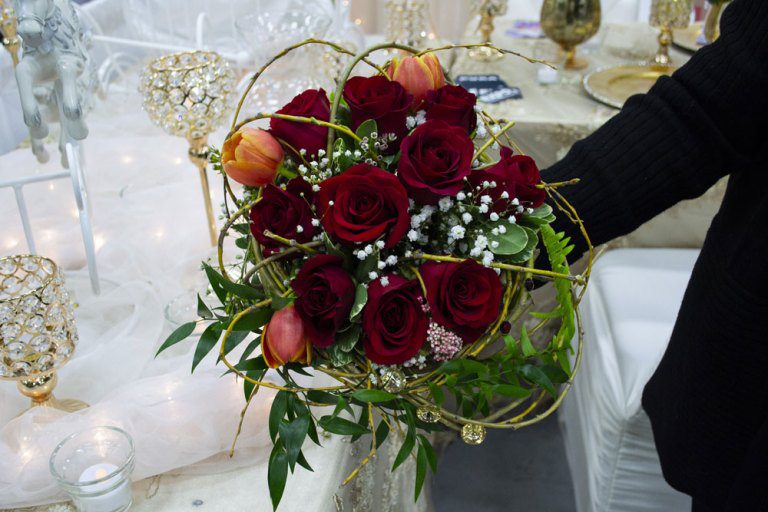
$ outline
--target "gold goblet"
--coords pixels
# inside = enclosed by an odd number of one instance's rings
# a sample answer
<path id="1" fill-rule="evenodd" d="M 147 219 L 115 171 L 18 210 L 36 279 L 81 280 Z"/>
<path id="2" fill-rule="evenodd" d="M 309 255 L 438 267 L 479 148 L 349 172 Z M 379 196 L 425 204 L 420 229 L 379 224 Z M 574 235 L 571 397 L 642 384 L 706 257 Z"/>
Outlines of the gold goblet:
<path id="1" fill-rule="evenodd" d="M 209 155 L 208 136 L 225 121 L 234 84 L 234 74 L 225 60 L 217 53 L 205 51 L 197 51 L 173 54 L 161 57 L 151 62 L 142 74 L 140 88 L 144 98 L 143 105 L 151 120 L 170 134 L 187 138 L 189 145 L 189 157 L 199 170 L 208 223 L 211 245 L 217 245 L 217 230 L 206 169 Z"/>
<path id="2" fill-rule="evenodd" d="M 544 0 L 541 12 L 541 26 L 544 33 L 552 40 L 560 46 L 565 55 L 565 68 L 571 70 L 584 69 L 587 65 L 586 60 L 576 57 L 576 46 L 583 43 L 592 37 L 598 32 L 601 21 L 601 8 L 599 0 Z"/>
<path id="3" fill-rule="evenodd" d="M 672 61 L 669 54 L 669 48 L 673 41 L 673 34 L 672 29 L 681 28 L 685 28 L 689 25 L 692 8 L 692 0 L 653 0 L 651 8 L 650 21 L 650 25 L 660 29 L 660 33 L 658 37 L 659 47 L 655 56 L 652 60 L 653 64 L 664 66 L 672 66 Z"/>
<path id="4" fill-rule="evenodd" d="M 17 18 L 13 9 L 2 0 L 0 0 L 0 41 L 4 47 L 8 50 L 11 55 L 14 68 L 19 62 L 19 53 L 21 42 L 17 34 Z"/>
<path id="5" fill-rule="evenodd" d="M 0 258 L 0 379 L 15 380 L 21 393 L 30 398 L 33 406 L 47 406 L 71 412 L 87 407 L 86 403 L 76 400 L 56 400 L 52 394 L 57 381 L 55 371 L 72 357 L 78 339 L 70 297 L 64 286 L 64 280 L 53 260 L 30 254 Z"/>
<path id="6" fill-rule="evenodd" d="M 473 10 L 479 14 L 480 18 L 480 22 L 478 29 L 481 35 L 481 43 L 486 44 L 491 44 L 491 38 L 494 28 L 493 22 L 495 17 L 504 15 L 507 11 L 507 0 L 475 0 Z M 502 53 L 494 49 L 485 46 L 473 48 L 469 51 L 469 57 L 477 61 L 486 62 L 497 60 L 503 57 Z"/>

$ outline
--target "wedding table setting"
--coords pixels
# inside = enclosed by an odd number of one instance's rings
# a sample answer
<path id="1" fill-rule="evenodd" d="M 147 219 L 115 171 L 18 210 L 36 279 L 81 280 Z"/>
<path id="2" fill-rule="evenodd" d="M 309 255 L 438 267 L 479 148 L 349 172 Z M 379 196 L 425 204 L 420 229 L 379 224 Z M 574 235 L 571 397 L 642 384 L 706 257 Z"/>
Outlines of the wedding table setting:
<path id="1" fill-rule="evenodd" d="M 595 251 L 573 267 L 567 264 L 568 244 L 550 226 L 558 214 L 579 221 L 579 216 L 557 190 L 569 184 L 544 184 L 538 174 L 620 110 L 584 86 L 591 73 L 629 64 L 645 66 L 657 50 L 680 67 L 692 53 L 676 45 L 659 47 L 657 35 L 678 26 L 665 18 L 653 27 L 646 22 L 600 22 L 600 1 L 561 0 L 597 6 L 593 37 L 576 50 L 587 66 L 568 70 L 567 53 L 544 35 L 546 4 L 540 22 L 509 17 L 504 0 L 476 0 L 460 42 L 450 43 L 432 30 L 427 1 L 387 0 L 387 34 L 362 34 L 349 2 L 263 2 L 255 13 L 244 0 L 206 8 L 206 2 L 167 4 L 145 0 L 95 0 L 77 8 L 68 0 L 0 2 L 3 49 L 0 85 L 0 308 L 0 509 L 9 511 L 306 510 L 318 511 L 433 510 L 430 486 L 442 445 L 453 440 L 479 446 L 494 429 L 532 428 L 569 400 L 567 394 L 591 367 L 584 325 L 597 331 L 588 289 Z M 621 241 L 622 246 L 698 247 L 723 194 L 720 183 L 700 199 L 680 204 Z M 690 18 L 693 2 L 653 0 L 654 14 L 666 3 L 684 3 Z M 554 284 L 533 292 L 533 276 Z M 172 28 L 173 9 L 189 9 Z"/>

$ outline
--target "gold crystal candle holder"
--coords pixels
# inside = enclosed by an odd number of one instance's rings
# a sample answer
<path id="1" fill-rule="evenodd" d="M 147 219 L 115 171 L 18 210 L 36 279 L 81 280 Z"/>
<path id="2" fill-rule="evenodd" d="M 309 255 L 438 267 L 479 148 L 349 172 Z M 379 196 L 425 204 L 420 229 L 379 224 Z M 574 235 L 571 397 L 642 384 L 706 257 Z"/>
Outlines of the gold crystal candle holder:
<path id="1" fill-rule="evenodd" d="M 190 144 L 189 157 L 199 170 L 208 223 L 211 244 L 215 245 L 218 237 L 206 170 L 208 159 L 208 136 L 223 124 L 229 110 L 231 96 L 235 86 L 235 77 L 226 60 L 214 52 L 196 51 L 167 55 L 152 61 L 141 75 L 140 88 L 143 98 L 143 106 L 153 123 L 169 134 L 186 138 Z"/>
<path id="2" fill-rule="evenodd" d="M 491 44 L 491 37 L 494 30 L 494 19 L 499 16 L 503 16 L 507 12 L 508 4 L 508 0 L 474 0 L 472 8 L 480 17 L 480 22 L 478 27 L 481 37 L 481 43 L 486 45 Z M 502 53 L 495 49 L 487 46 L 482 46 L 473 48 L 469 51 L 469 57 L 480 62 L 491 62 L 499 59 L 503 57 Z"/>
<path id="3" fill-rule="evenodd" d="M 11 55 L 14 68 L 19 62 L 19 51 L 21 46 L 21 42 L 18 36 L 17 31 L 18 20 L 10 2 L 6 2 L 0 0 L 0 41 L 4 47 L 8 50 Z"/>
<path id="4" fill-rule="evenodd" d="M 673 29 L 679 29 L 688 27 L 693 6 L 691 0 L 653 0 L 651 7 L 650 21 L 650 25 L 660 29 L 660 33 L 658 37 L 659 47 L 655 56 L 652 60 L 652 63 L 663 66 L 672 66 L 672 60 L 669 54 L 669 48 L 673 42 Z"/>
<path id="5" fill-rule="evenodd" d="M 0 258 L 0 379 L 17 381 L 20 392 L 30 398 L 33 406 L 49 406 L 70 411 L 87 407 L 83 402 L 68 400 L 57 401 L 52 393 L 56 383 L 56 369 L 64 365 L 73 355 L 78 338 L 70 296 L 64 285 L 64 279 L 54 262 L 47 258 L 31 255 L 21 255 Z"/>

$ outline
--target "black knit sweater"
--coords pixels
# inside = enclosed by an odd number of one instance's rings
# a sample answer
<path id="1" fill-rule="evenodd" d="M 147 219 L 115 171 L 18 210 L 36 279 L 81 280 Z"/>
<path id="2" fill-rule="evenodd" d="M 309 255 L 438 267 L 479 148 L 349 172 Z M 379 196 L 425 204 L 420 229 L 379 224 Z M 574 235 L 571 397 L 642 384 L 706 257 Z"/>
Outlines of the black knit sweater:
<path id="1" fill-rule="evenodd" d="M 649 93 L 631 98 L 621 112 L 593 135 L 575 145 L 566 157 L 543 174 L 545 180 L 555 182 L 579 176 L 580 184 L 561 189 L 578 210 L 596 245 L 627 233 L 679 201 L 700 196 L 720 178 L 730 173 L 725 199 L 710 228 L 687 289 L 667 351 L 643 394 L 643 406 L 650 417 L 665 479 L 677 489 L 694 497 L 694 510 L 731 511 L 768 511 L 768 0 L 735 0 L 723 15 L 720 40 L 701 50 L 670 78 L 661 78 Z M 558 227 L 580 240 L 573 227 L 562 221 Z"/>

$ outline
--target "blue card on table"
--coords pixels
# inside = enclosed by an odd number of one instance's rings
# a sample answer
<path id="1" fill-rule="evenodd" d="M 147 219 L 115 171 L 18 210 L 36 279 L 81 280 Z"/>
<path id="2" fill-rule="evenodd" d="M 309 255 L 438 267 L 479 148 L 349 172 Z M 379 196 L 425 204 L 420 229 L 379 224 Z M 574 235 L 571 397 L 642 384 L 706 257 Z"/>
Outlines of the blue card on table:
<path id="1" fill-rule="evenodd" d="M 511 99 L 522 99 L 522 95 L 521 90 L 517 87 L 511 87 L 496 74 L 490 74 L 486 75 L 459 75 L 456 79 L 456 84 L 463 87 L 478 97 L 478 101 L 486 103 L 497 103 Z"/>

